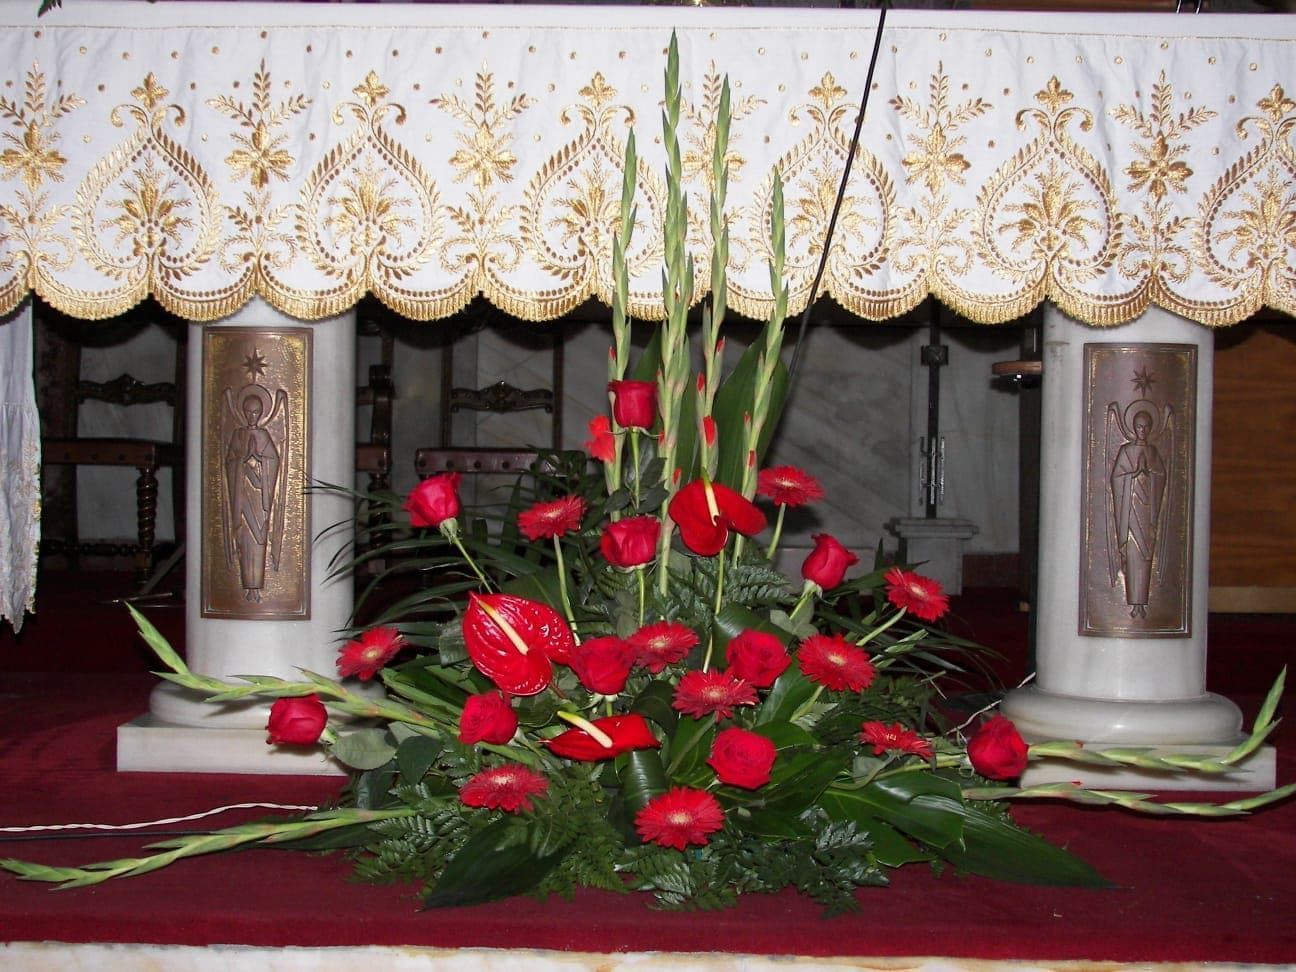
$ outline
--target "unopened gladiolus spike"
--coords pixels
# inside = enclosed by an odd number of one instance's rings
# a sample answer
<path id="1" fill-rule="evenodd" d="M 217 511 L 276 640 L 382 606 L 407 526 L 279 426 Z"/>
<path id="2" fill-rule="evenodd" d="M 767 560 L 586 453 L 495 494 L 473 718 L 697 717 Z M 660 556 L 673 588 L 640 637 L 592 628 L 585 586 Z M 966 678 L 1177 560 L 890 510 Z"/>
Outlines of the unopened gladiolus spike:
<path id="1" fill-rule="evenodd" d="M 489 604 L 482 600 L 477 598 L 476 603 L 482 610 L 501 630 L 522 655 L 527 655 L 530 649 L 516 629 Z"/>
<path id="2" fill-rule="evenodd" d="M 613 749 L 614 741 L 610 736 L 591 722 L 578 714 L 563 710 L 558 710 L 556 716 L 584 731 L 589 735 L 605 749 Z"/>

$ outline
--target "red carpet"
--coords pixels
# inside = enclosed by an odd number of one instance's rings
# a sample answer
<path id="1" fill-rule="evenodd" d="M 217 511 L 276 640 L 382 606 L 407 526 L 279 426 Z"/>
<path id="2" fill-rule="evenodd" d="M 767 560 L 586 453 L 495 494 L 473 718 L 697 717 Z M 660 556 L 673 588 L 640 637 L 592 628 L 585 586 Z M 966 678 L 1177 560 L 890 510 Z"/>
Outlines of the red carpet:
<path id="1" fill-rule="evenodd" d="M 1152 819 L 1114 811 L 1038 805 L 1017 807 L 1016 820 L 1079 853 L 1118 885 L 1115 890 L 1083 891 L 1016 886 L 913 868 L 894 873 L 892 887 L 861 892 L 859 914 L 824 921 L 813 903 L 792 893 L 750 898 L 729 913 L 654 913 L 640 897 L 587 893 L 570 901 L 525 899 L 441 912 L 421 912 L 413 888 L 355 885 L 342 857 L 255 850 L 189 861 L 162 871 L 89 889 L 60 892 L 0 875 L 0 939 L 11 941 L 148 942 L 180 944 L 501 946 L 600 951 L 722 951 L 804 955 L 943 956 L 1031 960 L 1296 962 L 1296 802 L 1248 818 L 1216 822 Z M 84 583 L 50 582 L 37 620 L 18 638 L 0 633 L 0 826 L 87 821 L 121 823 L 190 813 L 225 804 L 258 801 L 313 805 L 331 797 L 336 779 L 115 773 L 114 727 L 145 710 L 152 679 L 143 672 L 146 655 L 133 647 L 130 626 L 111 619 L 121 608 L 95 608 Z M 1277 668 L 1294 656 L 1296 622 L 1289 618 L 1212 618 L 1212 684 L 1252 711 Z M 991 642 L 1021 660 L 1026 619 L 1008 613 L 1011 596 L 998 591 L 968 593 L 954 604 L 965 633 Z M 0 842 L 0 854 L 69 865 L 138 854 L 143 839 L 117 837 Z M 1296 779 L 1296 730 L 1280 729 L 1280 783 Z M 175 636 L 183 625 L 176 607 L 148 611 Z M 218 818 L 220 826 L 266 813 L 246 811 Z"/>

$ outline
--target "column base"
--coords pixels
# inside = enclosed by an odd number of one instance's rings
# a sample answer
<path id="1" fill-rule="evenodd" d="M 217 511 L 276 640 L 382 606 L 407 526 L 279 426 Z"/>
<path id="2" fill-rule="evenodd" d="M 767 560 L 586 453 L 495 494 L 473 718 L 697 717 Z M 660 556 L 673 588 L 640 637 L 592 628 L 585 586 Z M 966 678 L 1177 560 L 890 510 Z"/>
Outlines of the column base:
<path id="1" fill-rule="evenodd" d="M 260 728 L 201 728 L 165 722 L 150 713 L 117 727 L 117 771 L 185 773 L 234 773 L 241 774 L 346 776 L 347 770 L 316 747 L 279 746 L 267 744 L 264 722 Z"/>
<path id="2" fill-rule="evenodd" d="M 969 520 L 961 518 L 933 518 L 911 517 L 892 519 L 886 527 L 900 539 L 899 559 L 906 564 L 920 564 L 922 574 L 939 582 L 946 593 L 956 595 L 962 592 L 962 563 L 965 541 L 979 532 L 977 526 Z"/>

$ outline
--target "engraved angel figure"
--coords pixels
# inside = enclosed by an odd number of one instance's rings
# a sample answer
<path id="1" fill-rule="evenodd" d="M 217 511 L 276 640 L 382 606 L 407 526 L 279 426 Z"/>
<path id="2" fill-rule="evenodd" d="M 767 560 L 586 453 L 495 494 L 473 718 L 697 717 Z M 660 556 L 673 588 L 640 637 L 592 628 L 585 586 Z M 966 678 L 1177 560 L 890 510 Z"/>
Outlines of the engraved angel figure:
<path id="1" fill-rule="evenodd" d="M 1123 573 L 1126 603 L 1131 607 L 1130 618 L 1146 619 L 1152 576 L 1156 563 L 1164 559 L 1164 527 L 1166 489 L 1171 470 L 1155 443 L 1164 439 L 1169 442 L 1174 436 L 1173 413 L 1169 406 L 1161 408 L 1147 399 L 1139 399 L 1122 409 L 1116 401 L 1108 404 L 1105 433 L 1105 454 L 1110 484 L 1108 496 L 1108 560 L 1110 580 L 1113 587 Z M 1166 455 L 1173 459 L 1173 449 L 1168 449 Z"/>
<path id="2" fill-rule="evenodd" d="M 236 394 L 228 386 L 223 390 L 227 411 L 222 417 L 222 439 L 227 442 L 224 464 L 225 502 L 222 506 L 225 530 L 227 564 L 232 568 L 237 564 L 242 589 L 248 602 L 260 602 L 268 553 L 273 569 L 278 570 L 282 543 L 286 480 L 281 464 L 288 435 L 287 393 L 281 388 L 271 402 L 270 392 L 259 384 L 248 384 Z"/>

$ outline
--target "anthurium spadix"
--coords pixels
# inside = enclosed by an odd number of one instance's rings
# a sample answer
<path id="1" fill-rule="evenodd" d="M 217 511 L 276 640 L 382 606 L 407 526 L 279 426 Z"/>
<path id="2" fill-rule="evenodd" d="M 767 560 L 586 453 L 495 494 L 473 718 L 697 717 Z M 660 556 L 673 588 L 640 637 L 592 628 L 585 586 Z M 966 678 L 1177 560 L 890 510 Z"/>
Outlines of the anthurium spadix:
<path id="1" fill-rule="evenodd" d="M 714 556 L 724 549 L 731 529 L 746 536 L 755 535 L 766 527 L 767 521 L 763 512 L 739 493 L 720 483 L 700 478 L 689 483 L 678 491 L 670 501 L 669 515 L 679 528 L 682 541 L 693 552 L 701 556 Z"/>
<path id="2" fill-rule="evenodd" d="M 462 628 L 468 654 L 474 666 L 508 694 L 520 696 L 536 695 L 551 683 L 553 662 L 566 663 L 575 644 L 573 634 L 560 614 L 546 604 L 509 594 L 474 594 L 469 595 L 469 605 L 463 616 Z"/>

